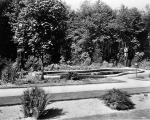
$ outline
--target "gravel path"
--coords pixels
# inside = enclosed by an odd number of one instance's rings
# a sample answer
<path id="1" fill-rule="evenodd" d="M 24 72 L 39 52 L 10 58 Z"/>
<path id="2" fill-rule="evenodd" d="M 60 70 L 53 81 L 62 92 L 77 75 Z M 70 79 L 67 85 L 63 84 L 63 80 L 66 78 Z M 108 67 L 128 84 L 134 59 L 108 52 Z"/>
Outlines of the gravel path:
<path id="1" fill-rule="evenodd" d="M 142 94 L 138 95 L 133 95 L 131 98 L 131 99 L 136 105 L 135 104 L 135 109 L 127 111 L 121 111 L 113 110 L 104 105 L 102 101 L 98 99 L 88 99 L 78 100 L 66 101 L 56 102 L 49 105 L 47 106 L 48 114 L 42 117 L 44 119 L 57 120 L 61 120 L 67 118 L 74 118 L 87 116 L 98 115 L 113 113 L 118 112 L 122 113 L 127 112 L 138 110 L 146 109 L 150 109 L 150 94 Z M 17 105 L 19 106 L 4 107 L 0 107 L 0 120 L 18 120 L 24 117 L 21 111 L 21 106 Z"/>

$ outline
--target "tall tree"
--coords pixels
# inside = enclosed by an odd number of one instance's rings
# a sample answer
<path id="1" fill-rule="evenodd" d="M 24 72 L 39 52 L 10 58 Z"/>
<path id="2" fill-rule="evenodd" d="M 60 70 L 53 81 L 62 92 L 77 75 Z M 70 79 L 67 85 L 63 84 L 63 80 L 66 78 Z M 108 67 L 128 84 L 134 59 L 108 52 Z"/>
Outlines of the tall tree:
<path id="1" fill-rule="evenodd" d="M 13 24 L 15 33 L 14 37 L 14 41 L 18 43 L 19 45 L 23 45 L 28 46 L 34 55 L 41 59 L 42 63 L 42 80 L 44 77 L 43 73 L 44 71 L 44 54 L 48 53 L 53 55 L 57 55 L 55 56 L 56 58 L 58 54 L 60 54 L 65 35 L 66 25 L 66 18 L 67 20 L 66 13 L 66 9 L 62 3 L 60 1 L 56 0 L 25 0 L 27 1 L 22 1 L 18 3 L 22 5 L 22 6 L 20 10 L 19 11 L 18 15 L 15 19 L 15 21 Z M 16 6 L 15 8 L 14 12 L 16 10 Z"/>
<path id="2" fill-rule="evenodd" d="M 68 36 L 72 39 L 72 53 L 73 59 L 76 58 L 80 58 L 82 55 L 82 53 L 87 52 L 92 60 L 94 60 L 94 51 L 95 53 L 97 52 L 101 53 L 100 49 L 102 48 L 96 47 L 98 43 L 97 41 L 99 40 L 104 33 L 104 30 L 110 20 L 112 20 L 114 16 L 114 14 L 111 8 L 104 3 L 99 1 L 98 0 L 95 4 L 91 4 L 87 1 L 86 1 L 81 5 L 81 9 L 76 12 L 74 16 L 74 19 L 70 19 L 72 20 L 71 28 Z M 98 50 L 99 48 L 100 50 Z"/>

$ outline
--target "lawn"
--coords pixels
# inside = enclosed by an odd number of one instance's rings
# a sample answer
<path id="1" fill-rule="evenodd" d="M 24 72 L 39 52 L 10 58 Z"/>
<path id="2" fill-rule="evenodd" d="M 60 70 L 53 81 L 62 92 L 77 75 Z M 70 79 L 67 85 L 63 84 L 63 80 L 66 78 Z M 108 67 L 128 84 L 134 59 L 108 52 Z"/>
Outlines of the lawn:
<path id="1" fill-rule="evenodd" d="M 138 75 L 137 73 L 137 76 L 133 76 L 128 78 L 131 79 L 142 81 L 150 81 L 150 75 L 148 74 L 144 74 Z"/>
<path id="2" fill-rule="evenodd" d="M 107 90 L 98 90 L 96 91 L 87 91 L 77 92 L 61 93 L 57 93 L 49 94 L 50 98 L 52 102 L 60 101 L 75 100 L 85 99 L 94 98 L 98 98 L 107 92 Z M 21 104 L 21 100 L 20 97 L 22 96 L 10 96 L 8 97 L 0 97 L 0 106 L 8 106 L 17 105 Z M 142 88 L 143 87 L 139 88 L 125 88 L 120 90 L 125 91 L 132 95 L 133 94 L 148 93 L 150 93 L 150 87 L 146 87 Z"/>

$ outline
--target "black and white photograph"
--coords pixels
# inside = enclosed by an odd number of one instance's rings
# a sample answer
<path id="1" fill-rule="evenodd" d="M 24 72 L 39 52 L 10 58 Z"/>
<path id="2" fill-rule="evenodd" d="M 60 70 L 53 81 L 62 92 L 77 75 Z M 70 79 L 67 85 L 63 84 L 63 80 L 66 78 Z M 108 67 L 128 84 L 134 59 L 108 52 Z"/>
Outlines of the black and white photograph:
<path id="1" fill-rule="evenodd" d="M 0 0 L 0 120 L 150 120 L 150 0 Z"/>

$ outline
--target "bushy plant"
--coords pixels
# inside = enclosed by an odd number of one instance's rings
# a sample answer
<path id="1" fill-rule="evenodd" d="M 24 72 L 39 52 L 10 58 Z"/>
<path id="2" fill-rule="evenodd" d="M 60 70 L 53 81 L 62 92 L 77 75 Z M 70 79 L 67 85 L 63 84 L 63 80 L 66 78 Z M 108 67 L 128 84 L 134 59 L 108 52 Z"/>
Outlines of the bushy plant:
<path id="1" fill-rule="evenodd" d="M 89 67 L 92 69 L 97 69 L 101 68 L 102 64 L 103 63 L 92 63 Z"/>
<path id="2" fill-rule="evenodd" d="M 44 66 L 47 66 L 51 64 L 51 55 L 49 54 L 45 54 L 44 57 Z"/>
<path id="3" fill-rule="evenodd" d="M 108 68 L 109 67 L 109 63 L 107 61 L 103 61 L 101 68 Z"/>
<path id="4" fill-rule="evenodd" d="M 86 58 L 83 64 L 83 65 L 88 66 L 91 64 L 91 58 L 89 57 L 87 58 Z"/>
<path id="5" fill-rule="evenodd" d="M 60 65 L 56 64 L 52 64 L 50 65 L 49 65 L 45 67 L 44 68 L 45 71 L 56 71 L 60 69 Z M 62 69 L 65 70 L 67 69 Z"/>
<path id="6" fill-rule="evenodd" d="M 34 76 L 26 75 L 26 78 L 21 79 L 17 79 L 15 82 L 16 85 L 31 84 L 39 84 L 44 82 L 46 81 L 41 81 L 41 80 L 40 76 Z"/>
<path id="7" fill-rule="evenodd" d="M 138 52 L 136 53 L 135 54 L 134 59 L 132 61 L 132 65 L 135 65 L 135 63 L 139 64 L 137 65 L 140 66 L 140 64 L 144 58 L 144 52 Z"/>
<path id="8" fill-rule="evenodd" d="M 63 56 L 61 56 L 61 58 L 59 62 L 61 64 L 65 64 L 66 62 L 65 61 L 65 57 Z"/>
<path id="9" fill-rule="evenodd" d="M 125 92 L 121 91 L 118 89 L 114 89 L 110 90 L 100 98 L 105 101 L 103 102 L 109 107 L 113 109 L 120 110 L 125 110 L 134 108 L 134 104 L 132 102 L 129 97 L 131 96 Z"/>
<path id="10" fill-rule="evenodd" d="M 4 69 L 3 68 L 1 78 L 3 82 L 10 83 L 14 83 L 19 77 L 19 73 L 18 75 L 17 69 L 13 68 L 12 65 L 13 64 L 10 64 L 6 65 Z"/>
<path id="11" fill-rule="evenodd" d="M 7 58 L 2 58 L 0 55 L 0 79 L 1 77 L 2 71 L 6 66 L 7 64 L 8 66 L 11 62 L 12 61 L 5 59 Z"/>
<path id="12" fill-rule="evenodd" d="M 42 115 L 45 109 L 49 102 L 48 94 L 41 88 L 37 87 L 34 87 L 34 88 L 26 90 L 26 92 L 25 90 L 21 99 L 22 101 L 23 110 L 25 118 L 26 117 L 33 117 L 37 118 L 41 115 Z"/>
<path id="13" fill-rule="evenodd" d="M 0 71 L 3 69 L 7 62 L 8 61 L 4 58 L 1 58 L 1 55 L 0 57 Z"/>
<path id="14" fill-rule="evenodd" d="M 33 84 L 37 84 L 41 82 L 41 77 L 39 76 L 34 76 L 32 77 L 28 77 L 27 79 L 28 83 Z"/>
<path id="15" fill-rule="evenodd" d="M 25 62 L 25 66 L 26 70 L 37 71 L 41 69 L 41 62 L 40 61 L 37 57 L 31 56 L 30 55 L 26 63 Z"/>
<path id="16" fill-rule="evenodd" d="M 78 80 L 79 78 L 78 77 L 78 73 L 76 72 L 68 72 L 67 77 L 66 79 L 69 80 Z"/>
<path id="17" fill-rule="evenodd" d="M 143 69 L 150 70 L 150 61 L 144 60 L 141 62 L 140 63 L 139 68 Z"/>

